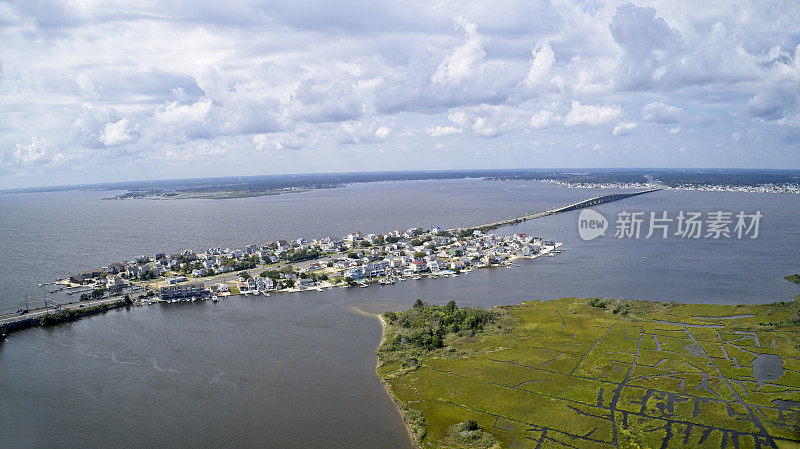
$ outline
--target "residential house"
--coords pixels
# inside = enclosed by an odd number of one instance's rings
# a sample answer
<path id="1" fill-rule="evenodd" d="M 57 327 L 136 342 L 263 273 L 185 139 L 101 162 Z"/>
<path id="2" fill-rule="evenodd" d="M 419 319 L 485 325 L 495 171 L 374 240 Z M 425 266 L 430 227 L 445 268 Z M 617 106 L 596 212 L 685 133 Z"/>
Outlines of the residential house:
<path id="1" fill-rule="evenodd" d="M 122 289 L 125 285 L 122 279 L 118 276 L 113 275 L 106 278 L 106 288 L 110 291 L 118 291 Z"/>
<path id="2" fill-rule="evenodd" d="M 315 284 L 314 280 L 310 278 L 301 278 L 297 280 L 296 285 L 299 288 L 309 288 L 314 286 Z"/>

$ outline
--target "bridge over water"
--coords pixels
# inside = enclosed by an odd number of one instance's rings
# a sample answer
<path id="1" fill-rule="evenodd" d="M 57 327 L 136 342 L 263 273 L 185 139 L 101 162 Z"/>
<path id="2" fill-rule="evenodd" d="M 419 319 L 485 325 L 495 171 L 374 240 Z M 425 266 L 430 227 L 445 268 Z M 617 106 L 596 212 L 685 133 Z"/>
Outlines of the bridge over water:
<path id="1" fill-rule="evenodd" d="M 473 229 L 487 230 L 494 229 L 503 226 L 517 224 L 522 222 L 547 216 L 584 208 L 595 206 L 602 204 L 621 200 L 661 190 L 657 188 L 637 192 L 612 194 L 595 197 L 565 206 L 538 213 L 529 214 L 519 217 L 514 217 L 482 225 L 474 227 Z"/>

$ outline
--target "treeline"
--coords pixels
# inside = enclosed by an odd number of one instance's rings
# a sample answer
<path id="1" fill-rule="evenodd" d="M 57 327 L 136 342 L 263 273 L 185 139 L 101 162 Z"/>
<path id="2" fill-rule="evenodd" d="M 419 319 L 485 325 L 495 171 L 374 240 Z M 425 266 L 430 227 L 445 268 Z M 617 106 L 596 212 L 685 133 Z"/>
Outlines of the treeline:
<path id="1" fill-rule="evenodd" d="M 100 313 L 105 311 L 123 306 L 132 304 L 131 300 L 126 294 L 125 298 L 113 303 L 107 303 L 85 308 L 69 309 L 51 313 L 47 313 L 39 318 L 39 325 L 46 326 L 74 320 L 84 316 Z"/>
<path id="2" fill-rule="evenodd" d="M 282 253 L 279 257 L 284 260 L 291 262 L 301 261 L 306 260 L 318 258 L 322 254 L 319 250 L 312 248 L 308 248 L 306 249 L 301 249 L 293 250 Z"/>
<path id="3" fill-rule="evenodd" d="M 399 312 L 388 312 L 382 316 L 389 328 L 381 350 L 391 351 L 409 347 L 420 348 L 426 350 L 433 350 L 444 347 L 447 336 L 470 335 L 482 331 L 485 326 L 495 321 L 499 312 L 484 309 L 465 307 L 459 308 L 454 301 L 450 301 L 447 305 L 443 306 L 428 304 L 418 299 L 410 310 Z"/>

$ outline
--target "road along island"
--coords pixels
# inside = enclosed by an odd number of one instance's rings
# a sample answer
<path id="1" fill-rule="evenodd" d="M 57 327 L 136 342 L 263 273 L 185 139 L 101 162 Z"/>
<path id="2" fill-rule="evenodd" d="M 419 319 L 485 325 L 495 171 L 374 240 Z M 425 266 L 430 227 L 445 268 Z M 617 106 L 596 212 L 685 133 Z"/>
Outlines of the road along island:
<path id="1" fill-rule="evenodd" d="M 595 298 L 534 301 L 489 309 L 459 308 L 452 302 L 445 306 L 430 305 L 418 300 L 410 310 L 382 314 L 383 338 L 379 348 L 377 372 L 400 409 L 415 443 L 420 447 L 443 448 L 554 447 L 592 448 L 703 447 L 719 449 L 732 448 L 795 447 L 800 443 L 800 295 L 793 301 L 759 305 L 717 305 L 666 303 Z"/>

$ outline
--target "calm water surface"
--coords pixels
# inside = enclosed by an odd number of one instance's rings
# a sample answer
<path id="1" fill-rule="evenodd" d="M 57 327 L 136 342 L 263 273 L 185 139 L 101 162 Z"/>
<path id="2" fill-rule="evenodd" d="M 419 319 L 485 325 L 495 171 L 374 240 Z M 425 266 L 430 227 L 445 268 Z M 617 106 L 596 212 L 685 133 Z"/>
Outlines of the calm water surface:
<path id="1" fill-rule="evenodd" d="M 121 447 L 345 447 L 374 448 L 411 447 L 399 416 L 374 374 L 375 350 L 381 330 L 376 320 L 352 312 L 351 305 L 372 312 L 403 308 L 419 297 L 439 303 L 455 298 L 460 304 L 487 306 L 516 303 L 524 299 L 569 296 L 598 296 L 727 303 L 787 300 L 800 290 L 780 277 L 800 270 L 798 264 L 800 201 L 794 196 L 669 191 L 651 194 L 596 208 L 610 218 L 620 211 L 763 211 L 760 239 L 749 241 L 619 240 L 607 237 L 584 243 L 576 236 L 577 211 L 502 229 L 505 233 L 524 232 L 566 242 L 564 254 L 520 262 L 517 267 L 480 270 L 458 278 L 401 282 L 392 286 L 243 298 L 233 297 L 219 303 L 174 304 L 120 310 L 47 329 L 38 328 L 16 333 L 0 345 L 0 439 L 5 447 Z M 366 184 L 306 193 L 234 200 L 102 201 L 107 192 L 69 192 L 0 196 L 0 309 L 17 308 L 27 295 L 32 302 L 50 294 L 35 284 L 142 254 L 219 246 L 237 246 L 282 238 L 339 236 L 351 231 L 381 232 L 414 226 L 456 226 L 480 223 L 578 201 L 607 191 L 562 188 L 548 183 L 500 182 L 463 180 Z"/>

